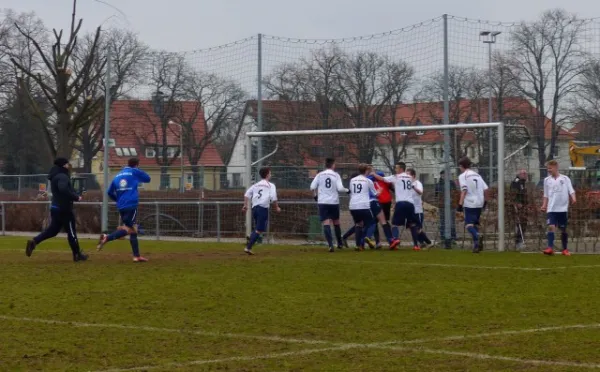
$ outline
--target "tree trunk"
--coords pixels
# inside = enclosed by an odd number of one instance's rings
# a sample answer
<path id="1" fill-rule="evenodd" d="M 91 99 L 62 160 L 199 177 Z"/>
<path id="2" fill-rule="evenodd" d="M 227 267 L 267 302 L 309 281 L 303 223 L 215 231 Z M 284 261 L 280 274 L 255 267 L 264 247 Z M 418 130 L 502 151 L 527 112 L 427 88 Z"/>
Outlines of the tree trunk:
<path id="1" fill-rule="evenodd" d="M 191 166 L 192 176 L 193 174 L 193 189 L 195 190 L 199 190 L 203 188 L 204 186 L 204 168 L 201 166 L 197 166 L 199 165 L 195 164 Z"/>

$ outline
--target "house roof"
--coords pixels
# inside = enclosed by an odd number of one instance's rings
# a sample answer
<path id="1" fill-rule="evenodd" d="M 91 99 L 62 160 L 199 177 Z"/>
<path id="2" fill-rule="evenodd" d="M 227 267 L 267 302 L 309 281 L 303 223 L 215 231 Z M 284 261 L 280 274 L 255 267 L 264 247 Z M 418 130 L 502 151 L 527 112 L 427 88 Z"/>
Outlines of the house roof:
<path id="1" fill-rule="evenodd" d="M 115 147 L 110 147 L 110 167 L 124 167 L 131 156 L 122 152 L 124 148 L 134 148 L 140 161 L 140 167 L 155 167 L 159 166 L 156 158 L 149 158 L 144 155 L 146 147 L 162 144 L 164 135 L 167 146 L 179 150 L 181 129 L 176 125 L 168 125 L 164 134 L 161 127 L 159 117 L 156 115 L 151 101 L 127 100 L 114 101 L 111 107 L 111 138 L 115 140 Z M 197 102 L 193 101 L 178 102 L 177 110 L 173 110 L 172 118 L 173 122 L 190 122 L 195 145 L 206 135 L 207 128 L 204 113 Z M 214 144 L 209 143 L 202 152 L 198 164 L 202 166 L 224 166 L 223 162 Z M 176 166 L 180 165 L 180 158 L 176 157 L 171 165 Z M 191 166 L 188 156 L 184 156 L 184 165 Z"/>

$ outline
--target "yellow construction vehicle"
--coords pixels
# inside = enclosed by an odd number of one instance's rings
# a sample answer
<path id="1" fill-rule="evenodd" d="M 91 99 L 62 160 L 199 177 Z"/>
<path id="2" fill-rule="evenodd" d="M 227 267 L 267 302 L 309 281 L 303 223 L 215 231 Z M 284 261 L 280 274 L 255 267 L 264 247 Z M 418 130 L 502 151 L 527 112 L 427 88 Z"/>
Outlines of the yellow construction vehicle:
<path id="1" fill-rule="evenodd" d="M 583 142 L 569 141 L 569 155 L 571 162 L 571 166 L 569 169 L 569 176 L 574 186 L 578 188 L 586 188 L 590 190 L 586 194 L 586 202 L 588 206 L 595 210 L 595 217 L 600 219 L 600 208 L 597 207 L 600 205 L 600 145 L 580 146 L 576 145 Z M 593 156 L 597 157 L 593 165 L 586 166 L 584 156 Z"/>

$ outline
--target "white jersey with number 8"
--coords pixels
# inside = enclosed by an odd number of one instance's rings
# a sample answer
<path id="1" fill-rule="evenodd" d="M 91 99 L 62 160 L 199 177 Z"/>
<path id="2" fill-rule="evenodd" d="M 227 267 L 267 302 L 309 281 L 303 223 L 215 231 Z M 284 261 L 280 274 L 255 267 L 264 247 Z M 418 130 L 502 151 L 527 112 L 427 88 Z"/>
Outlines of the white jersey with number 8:
<path id="1" fill-rule="evenodd" d="M 361 210 L 370 209 L 370 205 L 371 199 L 370 194 L 378 194 L 373 183 L 371 180 L 362 175 L 360 175 L 350 180 L 350 197 L 349 210 Z"/>
<path id="2" fill-rule="evenodd" d="M 466 191 L 466 195 L 463 203 L 463 207 L 468 208 L 482 208 L 484 204 L 484 190 L 488 190 L 488 186 L 479 174 L 469 169 L 468 169 L 459 176 L 459 183 L 462 191 Z"/>
<path id="3" fill-rule="evenodd" d="M 258 206 L 266 208 L 269 208 L 271 203 L 277 201 L 277 197 L 276 188 L 274 184 L 269 182 L 265 180 L 261 180 L 253 185 L 246 191 L 245 196 L 249 199 L 251 199 L 252 207 Z"/>
<path id="4" fill-rule="evenodd" d="M 394 184 L 395 192 L 396 203 L 401 202 L 409 202 L 414 204 L 412 185 L 412 177 L 404 172 L 403 173 L 394 175 L 388 176 L 384 178 L 385 182 Z"/>
<path id="5" fill-rule="evenodd" d="M 318 190 L 318 204 L 339 205 L 339 192 L 347 192 L 347 189 L 343 185 L 340 175 L 331 169 L 326 169 L 316 175 L 310 186 L 310 190 Z"/>

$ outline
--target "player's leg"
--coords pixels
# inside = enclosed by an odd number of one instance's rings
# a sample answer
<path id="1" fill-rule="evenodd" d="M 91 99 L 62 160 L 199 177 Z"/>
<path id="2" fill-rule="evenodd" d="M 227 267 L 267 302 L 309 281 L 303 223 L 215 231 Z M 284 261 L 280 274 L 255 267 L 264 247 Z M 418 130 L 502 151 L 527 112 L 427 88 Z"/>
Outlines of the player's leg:
<path id="1" fill-rule="evenodd" d="M 406 222 L 406 226 L 409 228 L 413 242 L 413 250 L 420 250 L 418 243 L 418 226 L 416 218 L 416 215 L 414 211 L 414 204 L 407 202 L 403 204 L 403 209 L 404 219 Z"/>
<path id="2" fill-rule="evenodd" d="M 377 219 L 382 226 L 382 228 L 387 240 L 390 245 L 390 247 L 394 247 L 398 245 L 399 241 L 393 237 L 391 227 L 387 219 L 386 220 L 385 211 L 383 210 L 378 214 Z"/>
<path id="3" fill-rule="evenodd" d="M 402 203 L 398 202 L 395 206 L 392 218 L 392 222 L 393 228 L 391 229 L 392 231 L 392 236 L 394 240 L 394 241 L 398 241 L 398 243 L 394 246 L 390 245 L 390 249 L 393 250 L 397 250 L 398 248 L 399 243 L 399 226 L 403 226 L 406 222 L 401 218 L 403 218 L 401 209 L 400 204 Z"/>
<path id="4" fill-rule="evenodd" d="M 330 206 L 325 204 L 318 204 L 319 214 L 320 218 L 323 228 L 323 232 L 329 248 L 331 251 L 333 248 L 333 239 L 332 235 L 331 226 L 332 220 L 330 210 L 331 212 Z"/>
<path id="5" fill-rule="evenodd" d="M 567 230 L 568 216 L 567 212 L 563 212 L 559 214 L 558 222 L 558 226 L 561 231 L 562 254 L 570 257 L 570 253 L 568 249 L 568 235 Z"/>
<path id="6" fill-rule="evenodd" d="M 549 255 L 554 254 L 554 248 L 555 232 L 559 221 L 555 212 L 547 212 L 547 248 L 543 252 L 544 254 Z"/>
<path id="7" fill-rule="evenodd" d="M 76 223 L 75 216 L 72 211 L 64 214 L 62 219 L 63 223 L 63 228 L 67 234 L 68 240 L 69 245 L 72 251 L 74 261 L 87 261 L 88 256 L 83 253 L 80 248 L 76 230 Z"/>
<path id="8" fill-rule="evenodd" d="M 466 229 L 471 235 L 473 240 L 473 253 L 479 253 L 479 233 L 477 227 L 479 220 L 477 212 L 478 208 L 464 208 L 464 217 L 465 221 L 464 221 Z"/>
<path id="9" fill-rule="evenodd" d="M 46 240 L 56 236 L 60 231 L 63 225 L 61 218 L 62 217 L 58 210 L 51 208 L 51 213 L 50 223 L 46 229 L 32 239 L 27 241 L 26 252 L 26 256 L 30 257 L 37 245 Z"/>
<path id="10" fill-rule="evenodd" d="M 341 249 L 343 246 L 343 240 L 341 231 L 340 220 L 340 209 L 339 205 L 336 205 L 331 207 L 331 217 L 333 222 L 335 235 L 338 249 Z"/>
<path id="11" fill-rule="evenodd" d="M 137 213 L 137 209 L 124 209 L 119 211 L 120 216 L 122 224 L 113 233 L 109 234 L 101 234 L 97 246 L 98 251 L 102 250 L 105 244 L 112 241 L 120 239 L 126 236 L 130 233 L 130 220 L 133 215 Z"/>
<path id="12" fill-rule="evenodd" d="M 145 262 L 148 260 L 140 255 L 139 246 L 138 234 L 137 227 L 137 220 L 138 212 L 136 207 L 123 218 L 124 224 L 128 230 L 133 257 L 134 262 Z"/>
<path id="13" fill-rule="evenodd" d="M 266 231 L 267 224 L 268 220 L 268 209 L 260 206 L 256 206 L 252 208 L 252 212 L 253 218 L 255 222 L 255 228 L 250 237 L 247 243 L 247 245 L 244 251 L 249 255 L 253 255 L 252 247 L 257 241 L 262 233 Z"/>
<path id="14" fill-rule="evenodd" d="M 422 213 L 417 213 L 416 216 L 418 228 L 418 237 L 420 244 L 424 243 L 428 246 L 431 246 L 432 244 L 431 240 L 429 239 L 424 230 L 424 214 Z"/>
<path id="15" fill-rule="evenodd" d="M 372 249 L 376 248 L 378 241 L 373 239 L 377 228 L 377 220 L 371 217 L 368 223 L 365 222 L 365 228 L 366 228 L 364 240 L 369 246 Z M 381 209 L 377 201 L 371 201 L 370 206 L 370 210 L 371 216 L 376 216 L 381 213 Z"/>

